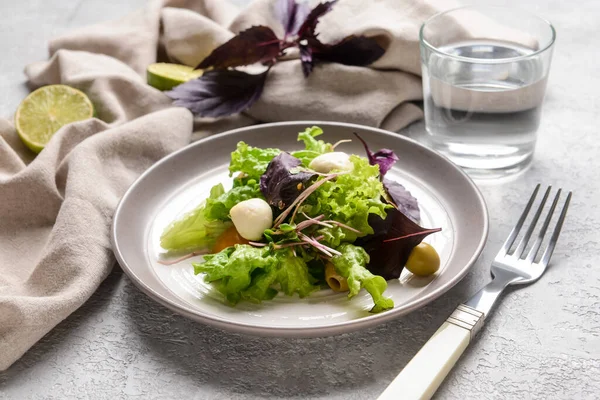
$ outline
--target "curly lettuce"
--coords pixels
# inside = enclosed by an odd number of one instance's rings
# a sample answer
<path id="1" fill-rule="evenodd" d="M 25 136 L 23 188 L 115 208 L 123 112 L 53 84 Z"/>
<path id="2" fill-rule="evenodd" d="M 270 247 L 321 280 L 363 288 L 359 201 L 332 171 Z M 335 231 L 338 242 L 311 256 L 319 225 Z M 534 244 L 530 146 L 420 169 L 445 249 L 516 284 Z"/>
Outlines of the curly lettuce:
<path id="1" fill-rule="evenodd" d="M 319 155 L 333 151 L 333 145 L 320 140 L 314 139 L 319 135 L 323 134 L 323 130 L 319 127 L 313 126 L 298 134 L 298 141 L 303 141 L 306 149 L 297 151 L 291 153 L 294 157 L 299 158 L 304 166 L 308 166 L 313 159 Z"/>
<path id="2" fill-rule="evenodd" d="M 231 177 L 235 173 L 240 173 L 245 177 L 256 180 L 258 182 L 266 170 L 270 161 L 282 151 L 275 148 L 259 148 L 250 146 L 244 142 L 238 142 L 236 150 L 231 153 L 231 160 L 229 168 Z"/>
<path id="3" fill-rule="evenodd" d="M 334 256 L 331 260 L 339 274 L 347 279 L 349 290 L 348 298 L 350 298 L 358 294 L 361 288 L 365 288 L 373 298 L 374 306 L 370 312 L 377 313 L 390 309 L 394 307 L 393 300 L 383 296 L 387 286 L 387 282 L 383 277 L 373 274 L 365 268 L 369 261 L 369 256 L 363 248 L 350 244 L 343 244 L 336 249 L 342 254 Z"/>
<path id="4" fill-rule="evenodd" d="M 343 242 L 354 242 L 357 238 L 373 233 L 373 229 L 369 224 L 369 215 L 373 214 L 385 219 L 387 209 L 392 207 L 382 201 L 383 187 L 379 177 L 379 170 L 377 166 L 370 165 L 368 161 L 364 158 L 353 155 L 349 158 L 355 166 L 352 172 L 341 174 L 333 181 L 325 182 L 312 194 L 308 198 L 301 209 L 313 218 L 323 213 L 330 219 L 343 223 L 359 231 L 358 233 L 338 227 L 320 229 L 320 233 L 325 236 L 323 240 L 328 246 L 335 248 Z"/>
<path id="5" fill-rule="evenodd" d="M 316 281 L 309 272 L 309 269 L 306 262 L 303 258 L 295 256 L 292 251 L 288 249 L 276 251 L 276 256 L 279 262 L 277 281 L 285 294 L 290 296 L 296 293 L 301 297 L 305 297 L 318 288 L 315 284 Z"/>
<path id="6" fill-rule="evenodd" d="M 210 220 L 229 221 L 230 217 L 229 213 L 232 207 L 242 201 L 254 198 L 263 198 L 258 182 L 251 178 L 244 183 L 235 185 L 232 189 L 226 192 L 221 184 L 214 186 L 211 190 L 211 194 L 206 203 L 205 217 Z"/>
<path id="7" fill-rule="evenodd" d="M 278 292 L 277 287 L 290 296 L 296 293 L 303 298 L 318 288 L 310 274 L 306 263 L 301 257 L 295 257 L 290 249 L 273 250 L 267 247 L 259 248 L 248 245 L 235 245 L 235 246 L 227 248 L 216 254 L 205 256 L 202 263 L 192 263 L 196 274 L 204 273 L 206 282 L 217 282 L 217 290 L 225 296 L 230 303 L 236 304 L 242 299 L 256 303 L 273 298 Z"/>
<path id="8" fill-rule="evenodd" d="M 247 245 L 235 245 L 237 246 L 227 248 L 216 254 L 204 256 L 204 262 L 200 263 L 193 263 L 195 274 L 204 273 L 206 282 L 211 282 L 218 281 L 217 289 L 225 296 L 230 303 L 237 304 L 242 298 L 242 292 L 249 289 L 252 284 L 253 275 L 255 279 L 269 270 L 276 261 L 275 257 L 266 252 L 262 248 L 258 248 Z M 266 299 L 274 297 L 272 290 L 267 293 L 269 286 L 263 285 L 266 291 L 260 296 Z"/>

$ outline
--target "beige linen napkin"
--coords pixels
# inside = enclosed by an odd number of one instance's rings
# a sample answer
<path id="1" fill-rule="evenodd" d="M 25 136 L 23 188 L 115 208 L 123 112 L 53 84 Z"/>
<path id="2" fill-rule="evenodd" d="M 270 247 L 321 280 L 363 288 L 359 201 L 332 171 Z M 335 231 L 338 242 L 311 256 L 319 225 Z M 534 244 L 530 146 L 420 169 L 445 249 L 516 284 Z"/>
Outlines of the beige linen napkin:
<path id="1" fill-rule="evenodd" d="M 192 129 L 192 117 L 188 111 L 180 108 L 171 108 L 146 115 L 113 128 L 97 119 L 72 124 L 60 130 L 50 144 L 36 159 L 26 166 L 9 143 L 19 144 L 14 130 L 8 122 L 0 120 L 0 132 L 5 139 L 0 139 L 0 371 L 7 368 L 46 333 L 86 301 L 110 271 L 114 263 L 109 236 L 112 214 L 122 194 L 138 175 L 159 159 L 188 143 Z"/>
<path id="2" fill-rule="evenodd" d="M 421 117 L 420 109 L 407 101 L 421 99 L 418 47 L 418 26 L 439 8 L 432 0 L 340 0 L 318 27 L 324 41 L 339 39 L 351 33 L 377 36 L 387 47 L 387 53 L 370 68 L 325 64 L 319 65 L 308 79 L 303 78 L 299 60 L 282 61 L 272 71 L 261 99 L 245 114 L 218 120 L 194 118 L 187 110 L 171 107 L 169 98 L 145 84 L 145 66 L 161 59 L 195 65 L 217 45 L 229 39 L 235 32 L 255 24 L 268 24 L 281 31 L 273 16 L 273 0 L 257 0 L 240 13 L 224 0 L 155 0 L 146 8 L 117 21 L 97 25 L 69 33 L 50 42 L 50 60 L 29 65 L 25 71 L 32 87 L 60 83 L 71 85 L 84 91 L 95 105 L 98 118 L 69 125 L 60 130 L 37 158 L 21 144 L 10 121 L 0 119 L 0 370 L 6 369 L 39 339 L 86 301 L 115 264 L 109 239 L 112 215 L 120 197 L 138 175 L 159 159 L 196 138 L 261 121 L 312 119 L 349 121 L 396 130 Z M 443 8 L 451 6 L 447 1 L 439 0 Z"/>

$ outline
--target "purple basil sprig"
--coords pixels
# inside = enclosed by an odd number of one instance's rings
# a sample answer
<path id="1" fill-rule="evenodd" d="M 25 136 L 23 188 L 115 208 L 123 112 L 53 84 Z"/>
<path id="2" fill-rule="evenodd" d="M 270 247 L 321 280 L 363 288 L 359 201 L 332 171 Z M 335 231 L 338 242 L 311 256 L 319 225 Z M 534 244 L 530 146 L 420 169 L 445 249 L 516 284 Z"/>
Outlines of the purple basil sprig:
<path id="1" fill-rule="evenodd" d="M 284 27 L 285 34 L 285 38 L 292 36 L 297 34 L 299 29 L 302 25 L 311 11 L 307 2 L 298 3 L 294 0 L 282 0 L 275 3 L 275 12 L 276 16 Z"/>
<path id="2" fill-rule="evenodd" d="M 375 152 L 371 151 L 366 141 L 355 132 L 353 133 L 363 145 L 370 164 L 379 166 L 382 183 L 388 198 L 395 205 L 397 209 L 411 220 L 417 224 L 420 219 L 420 211 L 417 199 L 402 185 L 385 177 L 385 175 L 399 159 L 397 155 L 392 150 L 384 148 Z"/>
<path id="3" fill-rule="evenodd" d="M 417 223 L 420 221 L 420 209 L 417 200 L 402 184 L 384 177 L 382 182 L 385 190 L 389 197 L 396 206 L 398 210 L 414 222 Z"/>
<path id="4" fill-rule="evenodd" d="M 355 244 L 363 247 L 370 257 L 370 261 L 367 267 L 372 273 L 383 277 L 387 280 L 399 278 L 411 252 L 425 237 L 433 233 L 441 231 L 441 228 L 428 229 L 421 227 L 397 209 L 394 208 L 386 211 L 386 218 L 383 219 L 374 214 L 370 214 L 368 222 L 375 233 L 358 239 Z"/>
<path id="5" fill-rule="evenodd" d="M 230 115 L 232 110 L 242 110 L 247 108 L 257 100 L 260 96 L 267 76 L 268 70 L 260 74 L 248 74 L 244 72 L 235 70 L 214 70 L 205 72 L 201 79 L 195 79 L 176 87 L 170 91 L 166 92 L 174 101 L 175 105 L 187 108 L 197 115 L 215 118 Z M 235 96 L 230 95 L 235 91 Z"/>
<path id="6" fill-rule="evenodd" d="M 386 148 L 380 150 L 376 152 L 372 152 L 369 148 L 365 140 L 360 137 L 355 131 L 354 134 L 359 140 L 363 145 L 367 154 L 368 159 L 370 164 L 379 166 L 380 174 L 383 177 L 391 168 L 395 162 L 399 160 L 398 156 L 391 150 Z"/>
<path id="7" fill-rule="evenodd" d="M 201 77 L 178 86 L 165 93 L 175 100 L 175 104 L 190 109 L 194 114 L 206 117 L 220 117 L 241 112 L 250 107 L 261 95 L 270 67 L 279 61 L 289 48 L 298 47 L 304 76 L 308 77 L 319 62 L 332 62 L 356 66 L 365 66 L 374 62 L 384 54 L 385 50 L 373 38 L 351 35 L 334 44 L 325 44 L 320 41 L 316 29 L 320 18 L 331 10 L 338 0 L 327 1 L 319 4 L 310 10 L 305 2 L 298 3 L 294 0 L 278 0 L 275 4 L 275 14 L 284 28 L 284 39 L 278 38 L 271 28 L 264 26 L 254 26 L 241 32 L 227 42 L 213 50 L 196 68 L 208 70 Z M 261 63 L 267 69 L 258 75 L 231 69 L 238 67 Z"/>
<path id="8" fill-rule="evenodd" d="M 218 69 L 225 69 L 231 67 L 235 67 L 248 65 L 256 63 L 272 63 L 273 61 L 281 51 L 281 42 L 270 28 L 263 26 L 254 26 L 241 32 L 223 45 L 215 48 L 195 69 L 205 69 L 209 68 Z"/>
<path id="9" fill-rule="evenodd" d="M 260 189 L 265 198 L 270 205 L 276 207 L 280 210 L 287 208 L 302 192 L 310 181 L 317 176 L 315 173 L 304 171 L 298 171 L 292 172 L 301 165 L 301 161 L 295 157 L 286 152 L 282 152 L 270 161 L 265 172 L 261 177 L 260 182 Z"/>

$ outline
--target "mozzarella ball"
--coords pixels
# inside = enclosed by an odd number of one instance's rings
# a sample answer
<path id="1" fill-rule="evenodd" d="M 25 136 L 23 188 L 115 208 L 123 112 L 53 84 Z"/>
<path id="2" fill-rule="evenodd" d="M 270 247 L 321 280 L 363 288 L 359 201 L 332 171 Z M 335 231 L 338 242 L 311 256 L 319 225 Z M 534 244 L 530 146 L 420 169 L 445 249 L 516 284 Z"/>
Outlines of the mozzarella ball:
<path id="1" fill-rule="evenodd" d="M 233 223 L 240 236 L 247 240 L 260 240 L 265 229 L 271 228 L 273 223 L 273 216 L 272 209 L 266 201 L 257 198 L 253 198 L 239 203 L 230 209 L 230 215 Z"/>
<path id="2" fill-rule="evenodd" d="M 321 173 L 328 173 L 333 170 L 346 171 L 353 171 L 354 166 L 350 159 L 349 155 L 343 152 L 331 152 L 320 155 L 316 157 L 310 162 L 309 167 L 315 171 Z"/>

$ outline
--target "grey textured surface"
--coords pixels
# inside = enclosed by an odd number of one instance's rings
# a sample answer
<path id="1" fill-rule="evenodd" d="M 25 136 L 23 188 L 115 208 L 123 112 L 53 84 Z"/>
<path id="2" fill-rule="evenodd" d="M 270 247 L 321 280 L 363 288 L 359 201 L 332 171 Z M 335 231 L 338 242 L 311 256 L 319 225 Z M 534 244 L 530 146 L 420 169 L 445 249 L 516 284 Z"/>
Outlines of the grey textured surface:
<path id="1" fill-rule="evenodd" d="M 375 398 L 418 350 L 455 307 L 489 279 L 487 266 L 511 227 L 535 183 L 542 182 L 575 190 L 574 202 L 550 269 L 538 284 L 507 294 L 494 316 L 460 360 L 437 394 L 438 399 L 593 399 L 600 398 L 600 273 L 597 264 L 600 247 L 600 220 L 599 143 L 597 139 L 597 116 L 600 112 L 597 37 L 600 33 L 600 4 L 594 0 L 567 2 L 552 0 L 522 0 L 519 6 L 543 15 L 556 25 L 558 36 L 534 166 L 512 181 L 481 185 L 490 210 L 491 230 L 488 244 L 480 260 L 465 279 L 441 299 L 402 319 L 365 332 L 328 338 L 304 340 L 265 339 L 225 333 L 186 320 L 156 304 L 134 287 L 118 267 L 85 305 L 45 337 L 8 371 L 0 374 L 0 399 L 133 398 L 156 399 L 218 399 L 305 398 L 359 399 Z M 27 92 L 21 70 L 25 64 L 46 57 L 45 43 L 50 37 L 77 26 L 116 17 L 143 4 L 145 0 L 82 0 L 76 3 L 59 0 L 0 1 L 0 10 L 5 17 L 0 25 L 0 115 L 10 116 Z M 417 123 L 407 130 L 408 135 L 418 135 L 424 127 Z"/>

